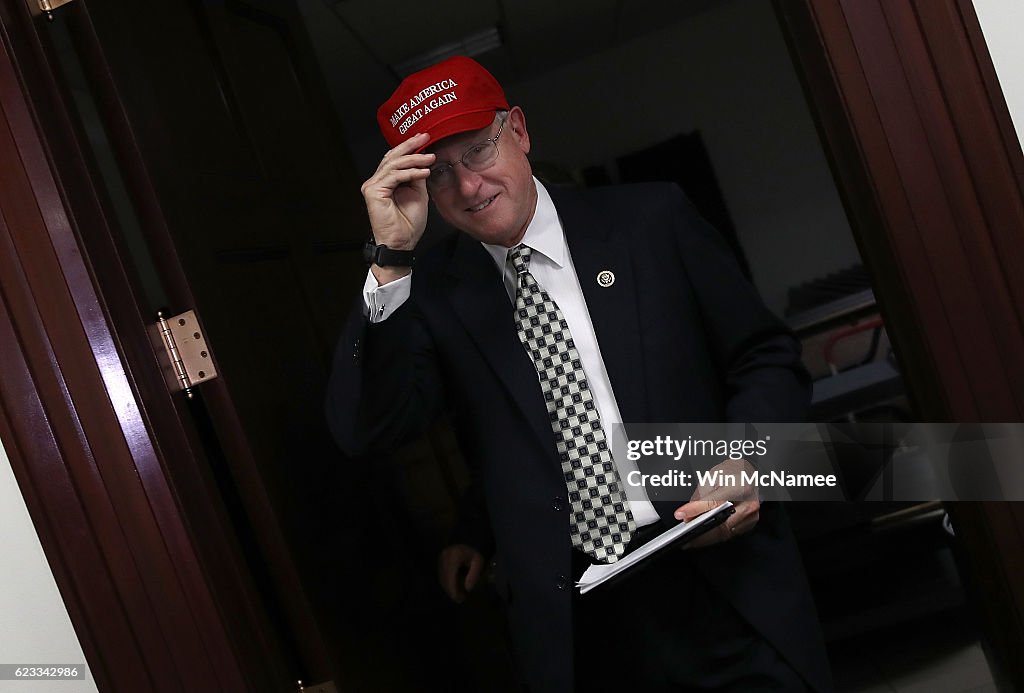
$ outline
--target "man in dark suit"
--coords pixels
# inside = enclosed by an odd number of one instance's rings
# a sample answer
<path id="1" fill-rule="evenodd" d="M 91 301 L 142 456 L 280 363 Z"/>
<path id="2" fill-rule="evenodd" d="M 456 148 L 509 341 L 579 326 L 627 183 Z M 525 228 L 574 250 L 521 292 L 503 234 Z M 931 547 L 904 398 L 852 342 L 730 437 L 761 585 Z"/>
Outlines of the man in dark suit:
<path id="1" fill-rule="evenodd" d="M 455 537 L 438 562 L 442 585 L 457 601 L 476 582 L 485 555 L 496 549 L 513 641 L 525 684 L 532 691 L 664 690 L 767 691 L 827 690 L 830 684 L 821 641 L 800 561 L 780 507 L 761 506 L 754 492 L 735 496 L 736 513 L 687 551 L 673 550 L 637 575 L 579 598 L 572 584 L 589 564 L 613 562 L 665 528 L 715 507 L 722 499 L 697 497 L 684 504 L 645 491 L 625 499 L 622 482 L 632 463 L 612 457 L 606 432 L 619 422 L 800 421 L 810 396 L 796 341 L 761 303 L 726 247 L 673 185 L 628 186 L 588 192 L 547 189 L 532 176 L 525 115 L 510 106 L 495 79 L 469 58 L 455 58 L 408 77 L 377 115 L 391 148 L 362 188 L 374 237 L 368 252 L 372 263 L 363 294 L 341 337 L 329 390 L 328 415 L 337 441 L 349 454 L 364 454 L 422 433 L 440 409 L 448 408 L 474 478 Z M 428 199 L 446 221 L 462 232 L 408 264 L 426 225 Z"/>

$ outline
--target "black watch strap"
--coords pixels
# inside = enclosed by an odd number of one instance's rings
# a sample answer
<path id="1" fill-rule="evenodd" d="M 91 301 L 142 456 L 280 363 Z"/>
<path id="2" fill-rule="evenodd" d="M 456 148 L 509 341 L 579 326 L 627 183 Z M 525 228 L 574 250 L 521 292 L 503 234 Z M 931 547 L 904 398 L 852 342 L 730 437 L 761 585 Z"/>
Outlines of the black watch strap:
<path id="1" fill-rule="evenodd" d="M 395 266 L 408 267 L 412 267 L 414 263 L 415 259 L 414 251 L 408 250 L 400 250 L 388 248 L 386 245 L 377 245 L 372 240 L 365 243 L 363 254 L 364 259 L 368 265 L 376 264 L 381 267 Z"/>

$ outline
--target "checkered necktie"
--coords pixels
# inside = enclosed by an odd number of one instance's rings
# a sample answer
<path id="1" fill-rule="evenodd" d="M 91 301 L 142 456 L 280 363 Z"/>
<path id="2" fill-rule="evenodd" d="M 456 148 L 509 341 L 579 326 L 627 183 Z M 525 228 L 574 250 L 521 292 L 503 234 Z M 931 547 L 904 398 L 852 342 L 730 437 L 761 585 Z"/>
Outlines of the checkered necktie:
<path id="1" fill-rule="evenodd" d="M 543 392 L 568 492 L 570 507 L 570 533 L 573 546 L 602 562 L 613 563 L 621 557 L 636 527 L 630 507 L 620 481 L 592 394 L 566 320 L 554 300 L 542 289 L 529 271 L 531 249 L 523 244 L 510 250 L 507 261 L 518 276 L 515 304 L 519 338 L 534 362 Z"/>

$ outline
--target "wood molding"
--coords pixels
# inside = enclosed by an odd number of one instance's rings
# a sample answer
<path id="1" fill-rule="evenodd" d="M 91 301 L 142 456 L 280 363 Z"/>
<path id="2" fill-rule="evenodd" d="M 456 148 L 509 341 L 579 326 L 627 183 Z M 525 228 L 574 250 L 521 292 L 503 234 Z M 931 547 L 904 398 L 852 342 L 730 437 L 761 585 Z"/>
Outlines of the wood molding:
<path id="1" fill-rule="evenodd" d="M 968 0 L 776 0 L 776 7 L 807 91 L 857 238 L 920 416 L 930 421 L 1024 421 L 1024 175 L 1024 160 L 971 4 Z M 1024 689 L 1024 668 L 1017 654 L 1024 650 L 1024 584 L 1019 580 L 1024 517 L 1014 503 L 959 503 L 950 508 L 961 543 L 961 568 L 984 627 L 992 670 L 1002 690 Z"/>
<path id="2" fill-rule="evenodd" d="M 880 189 L 899 189 L 899 174 L 890 161 L 878 157 L 869 168 L 868 154 L 885 151 L 888 145 L 878 117 L 874 111 L 871 91 L 838 3 L 814 4 L 805 0 L 775 0 L 777 13 L 804 88 L 862 258 L 871 275 L 875 293 L 891 339 L 898 348 L 896 354 L 916 411 L 926 420 L 949 421 L 948 400 L 965 389 L 963 383 L 942 382 L 938 376 L 939 366 L 923 328 L 922 308 L 915 303 L 906 284 L 912 281 L 893 258 L 897 256 L 897 242 L 888 231 L 894 225 L 906 224 L 907 215 L 902 209 L 884 208 Z M 930 284 L 931 278 L 916 278 Z"/>

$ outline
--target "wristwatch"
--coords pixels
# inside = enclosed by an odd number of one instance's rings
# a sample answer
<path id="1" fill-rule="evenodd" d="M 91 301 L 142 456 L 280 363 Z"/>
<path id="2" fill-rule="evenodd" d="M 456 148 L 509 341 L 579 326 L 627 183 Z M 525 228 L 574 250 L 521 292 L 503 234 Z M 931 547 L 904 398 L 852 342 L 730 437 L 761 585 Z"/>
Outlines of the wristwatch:
<path id="1" fill-rule="evenodd" d="M 397 266 L 404 267 L 412 267 L 415 260 L 414 251 L 408 250 L 398 250 L 389 248 L 385 245 L 376 245 L 372 239 L 365 244 L 363 251 L 363 257 L 367 265 L 375 264 L 381 267 Z"/>

